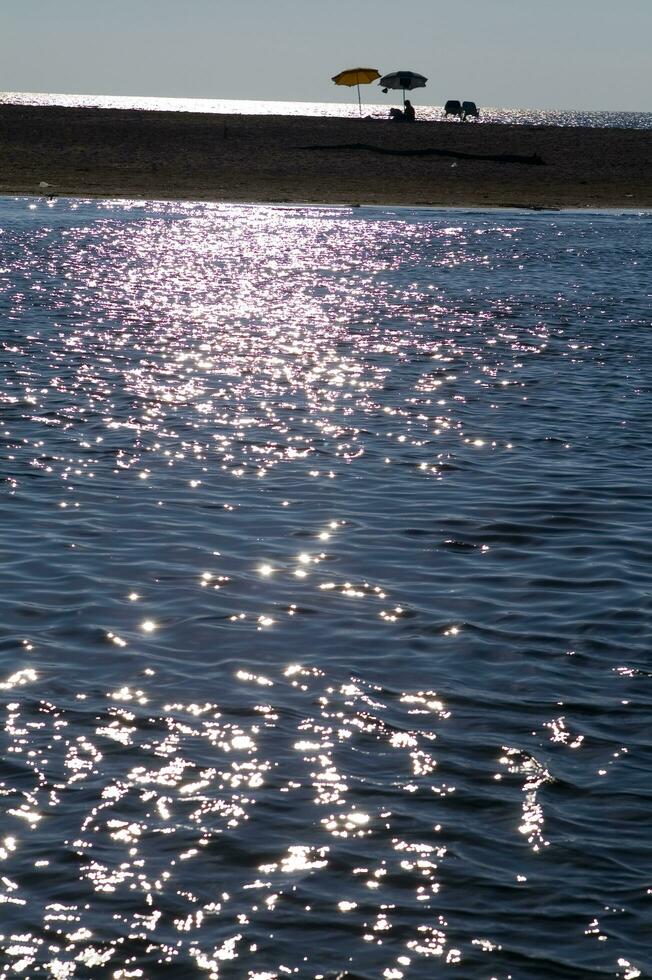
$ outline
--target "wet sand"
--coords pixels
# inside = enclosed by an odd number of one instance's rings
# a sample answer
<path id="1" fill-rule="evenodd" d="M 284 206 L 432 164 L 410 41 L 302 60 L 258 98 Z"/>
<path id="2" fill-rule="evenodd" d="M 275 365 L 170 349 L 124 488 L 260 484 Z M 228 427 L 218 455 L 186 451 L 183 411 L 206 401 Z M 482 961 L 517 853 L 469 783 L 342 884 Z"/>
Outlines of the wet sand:
<path id="1" fill-rule="evenodd" d="M 129 198 L 325 204 L 379 204 L 453 206 L 515 206 L 554 208 L 652 207 L 652 131 L 549 127 L 454 122 L 398 124 L 382 120 L 275 116 L 247 116 L 0 105 L 0 194 L 47 194 Z"/>

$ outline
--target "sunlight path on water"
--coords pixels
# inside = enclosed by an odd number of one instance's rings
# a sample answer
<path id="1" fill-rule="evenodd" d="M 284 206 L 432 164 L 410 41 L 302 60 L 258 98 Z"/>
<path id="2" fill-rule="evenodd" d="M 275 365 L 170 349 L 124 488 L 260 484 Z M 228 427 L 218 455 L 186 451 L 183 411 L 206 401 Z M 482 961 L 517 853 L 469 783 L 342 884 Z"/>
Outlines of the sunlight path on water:
<path id="1" fill-rule="evenodd" d="M 650 215 L 561 215 L 7 200 L 0 202 L 0 612 L 0 978 L 172 977 L 426 980 L 447 976 L 532 980 L 646 976 L 652 969 L 646 925 L 652 864 L 647 836 L 652 758 L 647 720 L 652 703 L 647 643 L 650 604 L 650 294 Z"/>
<path id="2" fill-rule="evenodd" d="M 319 102 L 218 99 L 109 96 L 70 94 L 6 92 L 0 93 L 0 104 L 121 109 L 237 115 L 251 115 L 316 116 L 359 119 L 359 109 L 355 95 L 351 101 L 349 89 L 339 102 Z M 652 129 L 652 113 L 632 111 L 548 110 L 481 106 L 480 118 L 485 122 L 525 125 L 578 126 L 596 128 Z M 374 87 L 368 93 L 368 101 L 363 104 L 363 114 L 367 117 L 386 119 L 390 106 L 401 97 L 396 91 L 389 93 L 384 104 L 375 102 L 379 95 L 378 89 Z M 446 119 L 443 105 L 418 104 L 418 119 L 434 121 Z M 413 93 L 413 101 L 427 104 L 428 97 L 424 92 Z"/>

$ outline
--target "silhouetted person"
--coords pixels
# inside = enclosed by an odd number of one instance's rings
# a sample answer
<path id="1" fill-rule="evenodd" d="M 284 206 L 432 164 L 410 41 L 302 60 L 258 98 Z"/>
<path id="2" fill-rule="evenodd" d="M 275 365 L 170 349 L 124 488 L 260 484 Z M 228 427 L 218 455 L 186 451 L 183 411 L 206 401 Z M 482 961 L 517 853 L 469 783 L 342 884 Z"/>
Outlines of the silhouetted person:
<path id="1" fill-rule="evenodd" d="M 404 109 L 402 110 L 394 107 L 390 108 L 389 116 L 390 120 L 402 122 L 415 122 L 415 110 L 410 101 L 406 100 L 404 104 Z"/>

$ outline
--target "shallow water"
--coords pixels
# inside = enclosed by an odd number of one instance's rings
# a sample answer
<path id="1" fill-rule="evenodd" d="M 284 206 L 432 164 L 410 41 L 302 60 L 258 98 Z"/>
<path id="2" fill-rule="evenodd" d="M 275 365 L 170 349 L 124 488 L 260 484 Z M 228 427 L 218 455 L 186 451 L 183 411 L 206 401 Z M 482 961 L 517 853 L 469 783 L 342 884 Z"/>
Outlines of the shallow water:
<path id="1" fill-rule="evenodd" d="M 338 102 L 313 102 L 254 100 L 237 100 L 133 96 L 111 96 L 45 93 L 0 92 L 0 104 L 153 110 L 158 111 L 197 112 L 222 114 L 360 117 L 356 89 L 335 89 L 340 97 Z M 652 113 L 639 111 L 610 111 L 518 108 L 484 106 L 476 95 L 480 109 L 480 121 L 487 122 L 541 126 L 545 125 L 642 129 L 652 129 Z M 402 93 L 395 91 L 389 92 L 382 103 L 375 103 L 375 99 L 379 97 L 378 86 L 363 86 L 362 115 L 377 118 L 386 118 L 391 105 L 401 105 Z M 436 121 L 445 118 L 443 104 L 429 104 L 429 94 L 425 91 L 417 90 L 410 95 L 415 105 L 418 119 Z M 449 117 L 450 124 L 457 124 L 458 120 Z M 477 124 L 471 119 L 468 124 Z"/>
<path id="2" fill-rule="evenodd" d="M 632 978 L 652 975 L 649 933 L 652 869 L 649 829 L 652 762 L 650 638 L 652 516 L 650 215 L 289 208 L 8 200 L 0 201 L 1 489 L 0 977 L 349 978 Z"/>

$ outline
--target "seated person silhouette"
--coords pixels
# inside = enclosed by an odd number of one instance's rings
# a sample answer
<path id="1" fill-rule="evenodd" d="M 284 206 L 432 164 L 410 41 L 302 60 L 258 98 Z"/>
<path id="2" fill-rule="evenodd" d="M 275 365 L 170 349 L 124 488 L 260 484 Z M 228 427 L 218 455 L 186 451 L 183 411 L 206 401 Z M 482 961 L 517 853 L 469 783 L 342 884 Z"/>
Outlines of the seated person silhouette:
<path id="1" fill-rule="evenodd" d="M 393 107 L 390 109 L 389 116 L 390 120 L 394 121 L 409 122 L 415 122 L 415 110 L 410 101 L 411 100 L 405 100 L 404 106 L 403 110 Z"/>

